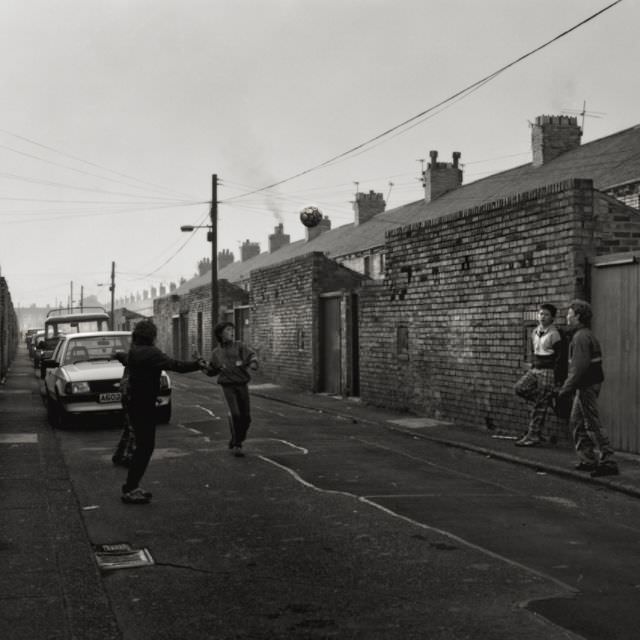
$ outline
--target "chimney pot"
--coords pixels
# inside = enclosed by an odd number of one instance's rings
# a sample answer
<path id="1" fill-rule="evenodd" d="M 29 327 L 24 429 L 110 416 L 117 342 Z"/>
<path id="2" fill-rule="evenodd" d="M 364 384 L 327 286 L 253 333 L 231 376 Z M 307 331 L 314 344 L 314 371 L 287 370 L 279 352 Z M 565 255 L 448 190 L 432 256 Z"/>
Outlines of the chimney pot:
<path id="1" fill-rule="evenodd" d="M 260 254 L 260 247 L 259 243 L 252 243 L 247 239 L 241 246 L 241 261 L 244 262 Z"/>
<path id="2" fill-rule="evenodd" d="M 555 116 L 543 115 L 536 117 L 531 129 L 532 151 L 532 163 L 535 168 L 541 166 L 563 154 L 580 146 L 582 132 L 577 122 L 577 118 L 572 116 Z"/>
<path id="3" fill-rule="evenodd" d="M 290 236 L 283 232 L 284 228 L 283 223 L 279 223 L 274 229 L 274 233 L 269 236 L 269 253 L 276 251 L 284 246 L 288 245 L 290 242 Z"/>
<path id="4" fill-rule="evenodd" d="M 433 150 L 429 152 L 431 162 L 423 174 L 423 181 L 426 203 L 430 202 L 441 196 L 447 192 L 457 188 L 462 185 L 463 173 L 459 166 L 460 152 L 453 152 L 453 163 L 437 163 L 438 151 Z"/>
<path id="5" fill-rule="evenodd" d="M 386 203 L 383 198 L 383 194 L 370 190 L 368 194 L 360 192 L 356 193 L 356 198 L 353 204 L 354 216 L 354 222 L 355 226 L 366 222 L 376 215 L 385 211 Z"/>
<path id="6" fill-rule="evenodd" d="M 327 216 L 323 216 L 323 217 L 319 224 L 314 227 L 306 227 L 306 241 L 308 242 L 316 238 L 323 233 L 331 229 L 331 221 Z"/>

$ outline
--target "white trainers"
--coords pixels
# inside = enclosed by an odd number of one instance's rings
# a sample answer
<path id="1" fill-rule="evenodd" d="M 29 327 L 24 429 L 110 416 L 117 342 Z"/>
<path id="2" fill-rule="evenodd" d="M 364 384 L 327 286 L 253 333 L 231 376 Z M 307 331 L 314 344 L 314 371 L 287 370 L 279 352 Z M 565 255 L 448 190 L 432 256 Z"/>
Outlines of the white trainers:
<path id="1" fill-rule="evenodd" d="M 148 504 L 151 499 L 151 493 L 143 490 L 139 487 L 128 492 L 123 492 L 121 496 L 121 500 L 125 503 L 130 504 Z"/>

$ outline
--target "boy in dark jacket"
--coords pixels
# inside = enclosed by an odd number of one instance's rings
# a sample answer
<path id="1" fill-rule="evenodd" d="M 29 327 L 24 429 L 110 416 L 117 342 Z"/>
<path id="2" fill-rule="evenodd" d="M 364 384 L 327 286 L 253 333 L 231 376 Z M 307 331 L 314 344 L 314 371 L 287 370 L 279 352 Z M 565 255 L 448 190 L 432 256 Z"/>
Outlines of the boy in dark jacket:
<path id="1" fill-rule="evenodd" d="M 206 368 L 205 360 L 181 361 L 172 359 L 154 345 L 157 334 L 156 326 L 149 320 L 143 320 L 137 323 L 132 333 L 132 345 L 126 357 L 126 362 L 128 373 L 128 413 L 135 435 L 136 445 L 129 467 L 127 479 L 122 488 L 122 502 L 136 504 L 148 503 L 152 495 L 139 487 L 139 483 L 145 472 L 154 450 L 156 426 L 156 401 L 160 388 L 160 377 L 162 369 L 184 373 Z"/>
<path id="2" fill-rule="evenodd" d="M 573 434 L 574 444 L 578 457 L 577 470 L 590 471 L 593 477 L 616 475 L 620 472 L 606 433 L 600 421 L 597 400 L 604 377 L 602 366 L 602 354 L 600 344 L 589 327 L 592 316 L 591 306 L 583 300 L 574 300 L 569 306 L 567 314 L 567 322 L 571 329 L 575 330 L 569 346 L 569 369 L 567 378 L 558 393 L 560 399 L 575 392 L 569 422 Z"/>
<path id="3" fill-rule="evenodd" d="M 251 421 L 248 385 L 250 378 L 248 369 L 257 370 L 258 366 L 256 354 L 242 342 L 234 340 L 234 325 L 230 322 L 223 322 L 216 325 L 214 329 L 214 334 L 220 345 L 212 351 L 206 372 L 208 376 L 218 375 L 217 383 L 221 385 L 230 416 L 229 421 L 231 436 L 229 444 L 229 448 L 236 457 L 243 457 L 242 444 L 246 438 Z"/>

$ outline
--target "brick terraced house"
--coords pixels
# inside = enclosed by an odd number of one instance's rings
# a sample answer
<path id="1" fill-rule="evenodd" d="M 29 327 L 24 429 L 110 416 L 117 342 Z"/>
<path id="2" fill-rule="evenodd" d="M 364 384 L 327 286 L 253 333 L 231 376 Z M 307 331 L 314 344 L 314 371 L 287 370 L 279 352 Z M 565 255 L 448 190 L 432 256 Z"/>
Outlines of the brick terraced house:
<path id="1" fill-rule="evenodd" d="M 270 239 L 270 250 L 221 268 L 218 276 L 234 286 L 225 315 L 240 320 L 243 336 L 259 351 L 264 374 L 275 381 L 316 392 L 361 396 L 362 401 L 479 428 L 498 429 L 506 433 L 520 434 L 526 423 L 526 409 L 513 393 L 513 385 L 527 365 L 527 337 L 539 302 L 550 301 L 560 308 L 559 324 L 572 297 L 591 298 L 595 308 L 594 328 L 603 341 L 607 382 L 603 387 L 602 406 L 615 446 L 622 450 L 640 452 L 640 273 L 640 125 L 583 145 L 576 117 L 540 116 L 532 124 L 532 162 L 464 185 L 459 152 L 454 152 L 451 162 L 440 162 L 434 150 L 423 174 L 424 198 L 387 211 L 381 193 L 356 193 L 353 223 L 333 229 L 326 218 L 301 241 L 291 243 L 280 225 Z M 206 275 L 184 284 L 176 299 L 193 332 L 192 313 L 207 313 L 207 297 L 188 302 L 189 292 L 207 285 Z M 549 430 L 563 437 L 566 425 L 551 422 Z"/>

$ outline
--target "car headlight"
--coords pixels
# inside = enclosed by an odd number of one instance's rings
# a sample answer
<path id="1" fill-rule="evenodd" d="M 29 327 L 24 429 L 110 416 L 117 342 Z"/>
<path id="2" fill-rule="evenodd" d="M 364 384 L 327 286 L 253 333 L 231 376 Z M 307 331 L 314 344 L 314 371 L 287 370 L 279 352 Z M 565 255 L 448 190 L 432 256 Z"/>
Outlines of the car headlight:
<path id="1" fill-rule="evenodd" d="M 70 395 L 74 394 L 89 393 L 90 391 L 90 387 L 88 382 L 70 382 L 65 385 L 65 392 Z"/>
<path id="2" fill-rule="evenodd" d="M 169 389 L 170 387 L 170 381 L 169 377 L 166 373 L 162 373 L 160 377 L 160 389 L 165 390 Z"/>

